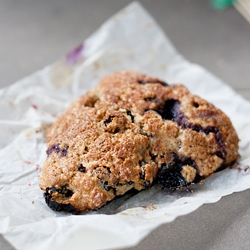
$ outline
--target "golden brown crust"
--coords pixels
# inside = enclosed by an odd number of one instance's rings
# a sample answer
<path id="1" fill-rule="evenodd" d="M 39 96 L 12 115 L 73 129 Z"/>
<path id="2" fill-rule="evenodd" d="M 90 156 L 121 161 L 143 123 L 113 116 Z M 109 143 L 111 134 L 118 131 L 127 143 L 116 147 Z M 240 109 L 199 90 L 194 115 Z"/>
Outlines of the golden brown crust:
<path id="1" fill-rule="evenodd" d="M 116 196 L 122 195 L 132 188 L 139 190 L 149 187 L 154 181 L 158 181 L 167 187 L 176 188 L 194 183 L 209 176 L 222 167 L 232 163 L 238 159 L 238 138 L 229 118 L 221 111 L 206 101 L 197 96 L 191 94 L 183 85 L 177 84 L 169 85 L 156 78 L 149 77 L 133 71 L 121 71 L 103 78 L 97 87 L 75 101 L 68 108 L 51 127 L 47 135 L 48 155 L 40 175 L 41 189 L 47 192 L 45 193 L 47 203 L 54 201 L 59 204 L 70 204 L 79 211 L 85 211 L 89 209 L 98 209 Z M 170 177 L 177 178 L 176 181 L 168 182 Z"/>

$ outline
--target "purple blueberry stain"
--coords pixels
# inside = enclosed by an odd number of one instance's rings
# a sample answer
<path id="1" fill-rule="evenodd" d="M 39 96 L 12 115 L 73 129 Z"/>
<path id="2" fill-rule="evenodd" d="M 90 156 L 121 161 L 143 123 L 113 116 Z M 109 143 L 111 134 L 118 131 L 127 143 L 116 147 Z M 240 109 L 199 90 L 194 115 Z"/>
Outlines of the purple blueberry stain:
<path id="1" fill-rule="evenodd" d="M 67 153 L 69 147 L 67 144 L 64 149 L 61 149 L 59 146 L 59 144 L 54 144 L 48 148 L 46 152 L 48 157 L 49 156 L 54 152 L 56 153 L 60 153 L 61 158 L 62 157 L 64 157 L 68 154 Z"/>
<path id="2" fill-rule="evenodd" d="M 175 122 L 183 129 L 190 129 L 194 131 L 204 133 L 208 135 L 211 133 L 215 134 L 215 138 L 218 146 L 218 151 L 214 154 L 223 160 L 223 164 L 224 164 L 226 157 L 227 153 L 225 147 L 224 141 L 222 137 L 222 135 L 218 128 L 212 126 L 202 127 L 201 125 L 188 122 L 188 119 L 180 110 L 181 103 L 178 100 L 170 99 L 166 101 L 165 101 L 164 105 L 159 105 L 157 109 L 155 110 L 154 111 L 161 115 L 163 120 L 171 120 Z"/>
<path id="3" fill-rule="evenodd" d="M 48 157 L 50 154 L 51 156 L 52 152 L 54 152 L 59 153 L 61 150 L 59 146 L 59 144 L 54 144 L 48 148 L 46 152 Z"/>
<path id="4" fill-rule="evenodd" d="M 84 43 L 81 44 L 75 48 L 70 52 L 66 55 L 66 61 L 68 65 L 71 65 L 77 62 L 82 57 L 82 53 L 84 49 Z"/>

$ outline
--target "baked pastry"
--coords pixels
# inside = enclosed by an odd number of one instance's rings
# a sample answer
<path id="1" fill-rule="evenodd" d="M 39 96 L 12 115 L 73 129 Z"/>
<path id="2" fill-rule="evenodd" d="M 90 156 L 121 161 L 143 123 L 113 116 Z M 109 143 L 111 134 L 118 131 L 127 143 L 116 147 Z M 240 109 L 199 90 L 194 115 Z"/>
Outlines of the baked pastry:
<path id="1" fill-rule="evenodd" d="M 59 211 L 63 210 L 73 213 L 83 212 L 92 209 L 98 209 L 116 197 L 122 195 L 132 188 L 139 190 L 148 188 L 155 183 L 161 183 L 164 187 L 174 189 L 184 187 L 199 182 L 219 170 L 233 164 L 238 158 L 238 137 L 229 119 L 224 113 L 196 95 L 192 95 L 183 85 L 177 84 L 169 85 L 161 80 L 132 71 L 121 71 L 103 78 L 97 87 L 73 102 L 51 127 L 47 135 L 47 157 L 40 175 L 40 188 L 45 191 L 45 201 L 53 209 Z"/>

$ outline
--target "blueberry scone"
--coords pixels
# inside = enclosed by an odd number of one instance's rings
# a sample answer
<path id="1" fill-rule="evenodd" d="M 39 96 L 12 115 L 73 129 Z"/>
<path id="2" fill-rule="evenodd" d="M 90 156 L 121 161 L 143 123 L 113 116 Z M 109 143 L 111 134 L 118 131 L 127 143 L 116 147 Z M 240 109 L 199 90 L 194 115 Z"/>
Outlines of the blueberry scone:
<path id="1" fill-rule="evenodd" d="M 181 84 L 173 84 L 169 85 L 164 81 L 132 71 L 122 71 L 102 78 L 98 86 L 72 103 L 51 127 L 47 135 L 47 157 L 40 175 L 40 188 L 45 191 L 44 196 L 49 207 L 58 211 L 67 211 L 73 213 L 79 213 L 92 209 L 96 210 L 116 197 L 124 194 L 133 188 L 139 190 L 148 188 L 155 183 L 161 183 L 165 188 L 176 189 L 200 182 L 217 171 L 233 164 L 238 158 L 238 144 L 239 140 L 230 120 L 225 114 L 210 103 L 191 93 Z"/>

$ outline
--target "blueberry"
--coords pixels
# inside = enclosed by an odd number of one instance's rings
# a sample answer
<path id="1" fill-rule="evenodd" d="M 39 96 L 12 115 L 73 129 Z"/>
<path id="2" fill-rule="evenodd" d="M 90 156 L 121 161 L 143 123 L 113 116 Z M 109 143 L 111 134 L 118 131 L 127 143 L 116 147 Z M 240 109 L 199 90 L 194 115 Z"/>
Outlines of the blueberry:
<path id="1" fill-rule="evenodd" d="M 162 110 L 160 110 L 160 113 L 163 119 L 166 120 L 177 120 L 180 116 L 179 107 L 180 109 L 180 102 L 176 100 L 171 99 L 166 101 Z"/>
<path id="2" fill-rule="evenodd" d="M 167 163 L 162 164 L 161 168 L 157 175 L 157 181 L 165 187 L 169 188 L 174 189 L 187 186 L 188 184 L 185 179 L 181 174 L 182 167 L 186 165 L 192 166 L 193 168 L 197 169 L 197 166 L 195 162 L 190 158 L 185 157 L 181 157 L 180 158 L 178 154 L 173 154 L 171 161 Z M 197 176 L 199 176 L 198 173 Z"/>
<path id="3" fill-rule="evenodd" d="M 131 122 L 134 123 L 134 117 L 131 112 L 132 111 L 127 110 L 127 116 L 128 114 L 131 118 Z"/>
<path id="4" fill-rule="evenodd" d="M 103 122 L 106 127 L 109 123 L 111 123 L 113 119 L 115 116 L 110 116 L 105 120 L 103 121 L 105 122 Z"/>
<path id="5" fill-rule="evenodd" d="M 81 164 L 80 163 L 77 167 L 80 172 L 85 172 L 86 170 L 86 168 Z"/>
<path id="6" fill-rule="evenodd" d="M 158 182 L 161 184 L 165 187 L 169 188 L 174 189 L 187 186 L 187 183 L 183 176 L 179 172 L 167 169 L 167 167 L 165 166 L 163 166 L 158 175 Z"/>

